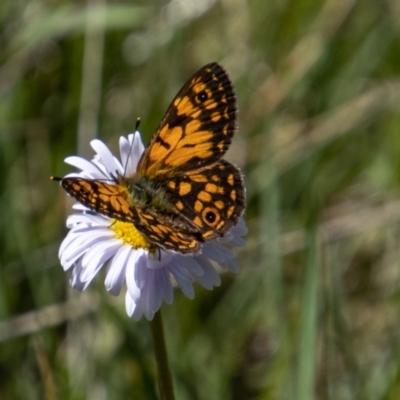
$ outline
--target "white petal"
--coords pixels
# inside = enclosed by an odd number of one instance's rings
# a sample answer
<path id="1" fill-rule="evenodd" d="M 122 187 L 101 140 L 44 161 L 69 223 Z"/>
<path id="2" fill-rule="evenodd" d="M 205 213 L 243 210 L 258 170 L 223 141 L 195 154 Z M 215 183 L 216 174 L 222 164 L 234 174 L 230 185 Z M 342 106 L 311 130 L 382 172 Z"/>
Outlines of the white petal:
<path id="1" fill-rule="evenodd" d="M 119 140 L 120 153 L 121 159 L 121 163 L 123 167 L 124 168 L 125 168 L 127 159 L 130 154 L 131 147 L 129 141 L 126 137 L 122 136 L 121 136 Z M 126 170 L 124 174 L 128 175 Z"/>
<path id="2" fill-rule="evenodd" d="M 125 170 L 125 176 L 130 176 L 134 174 L 137 169 L 137 165 L 144 150 L 144 146 L 141 140 L 139 132 L 135 132 L 134 134 L 130 134 L 127 139 L 123 137 L 120 138 L 120 151 L 122 164 Z"/>
<path id="3" fill-rule="evenodd" d="M 156 286 L 156 290 L 160 290 L 160 293 L 162 293 L 162 300 L 166 302 L 167 304 L 171 304 L 173 300 L 173 289 L 172 285 L 169 271 L 166 267 L 161 270 L 157 270 L 156 273 L 156 281 L 157 279 Z M 160 307 L 161 305 L 161 301 L 160 304 L 156 306 L 157 307 L 153 310 L 156 312 Z"/>
<path id="4" fill-rule="evenodd" d="M 236 273 L 238 272 L 240 268 L 236 258 L 231 258 L 220 264 L 222 268 L 229 270 L 231 272 Z"/>
<path id="5" fill-rule="evenodd" d="M 97 139 L 93 139 L 90 143 L 92 147 L 96 152 L 98 156 L 102 163 L 110 174 L 115 176 L 116 172 L 122 173 L 123 171 L 121 164 L 117 161 L 107 146 L 101 141 Z"/>
<path id="6" fill-rule="evenodd" d="M 59 259 L 60 257 L 60 262 L 64 269 L 65 270 L 69 269 L 76 261 L 86 253 L 87 249 L 86 243 L 89 243 L 96 239 L 91 235 L 87 235 L 86 238 L 81 234 L 72 234 L 71 231 L 61 244 L 62 247 L 65 243 L 65 247 L 63 250 L 60 246 Z"/>
<path id="7" fill-rule="evenodd" d="M 75 203 L 73 207 L 75 209 L 83 211 L 85 213 L 73 214 L 68 216 L 66 225 L 69 229 L 76 227 L 85 226 L 94 228 L 101 227 L 107 230 L 112 233 L 110 230 L 111 223 L 110 219 L 99 214 L 93 214 L 92 212 L 88 212 L 87 208 L 79 203 Z"/>
<path id="8" fill-rule="evenodd" d="M 80 172 L 72 172 L 65 175 L 63 179 L 66 178 L 82 178 L 82 175 L 85 175 Z M 61 186 L 61 181 L 60 184 Z"/>
<path id="9" fill-rule="evenodd" d="M 132 250 L 129 246 L 122 246 L 117 252 L 110 262 L 109 268 L 106 277 L 105 282 L 105 286 L 108 291 L 115 296 L 119 294 L 125 281 L 126 273 L 126 265 L 129 259 L 129 255 Z"/>
<path id="10" fill-rule="evenodd" d="M 151 269 L 158 269 L 162 268 L 168 264 L 175 255 L 174 253 L 168 252 L 163 250 L 159 250 L 155 255 L 151 255 L 149 254 L 147 258 L 147 267 Z"/>
<path id="11" fill-rule="evenodd" d="M 81 273 L 83 269 L 80 262 L 77 262 L 72 272 L 70 280 L 70 284 L 72 288 L 82 291 L 86 289 L 89 285 L 90 281 L 88 282 L 82 282 L 80 278 Z"/>
<path id="12" fill-rule="evenodd" d="M 137 300 L 137 307 L 142 310 L 147 319 L 151 320 L 160 307 L 163 301 L 171 302 L 173 298 L 172 284 L 169 278 L 169 272 L 166 268 L 154 269 L 146 268 L 145 272 L 146 276 L 146 283 L 141 292 L 141 296 L 139 302 Z"/>
<path id="13" fill-rule="evenodd" d="M 60 261 L 64 268 L 64 269 L 68 269 L 73 263 L 85 253 L 89 251 L 91 248 L 99 243 L 107 243 L 110 239 L 104 230 L 99 231 L 86 232 L 80 231 L 79 233 L 70 231 L 70 232 L 64 240 L 60 247 Z M 65 246 L 63 247 L 64 242 L 66 242 Z M 61 251 L 62 246 L 64 251 Z"/>
<path id="14" fill-rule="evenodd" d="M 240 218 L 237 224 L 231 229 L 231 233 L 235 236 L 244 236 L 248 233 L 248 229 L 245 222 L 243 218 Z"/>
<path id="15" fill-rule="evenodd" d="M 239 236 L 234 236 L 225 241 L 228 243 L 232 246 L 237 247 L 241 247 L 245 246 L 246 240 Z"/>
<path id="16" fill-rule="evenodd" d="M 210 262 L 203 256 L 196 257 L 196 261 L 200 264 L 204 271 L 203 275 L 195 277 L 194 278 L 197 282 L 205 288 L 209 290 L 213 289 L 214 286 L 220 286 L 221 282 L 220 276 Z"/>
<path id="17" fill-rule="evenodd" d="M 129 292 L 131 297 L 136 301 L 140 298 L 140 289 L 136 282 L 135 275 L 138 267 L 145 262 L 142 258 L 143 258 L 143 252 L 139 250 L 137 251 L 131 251 L 129 259 L 127 262 L 126 271 L 126 278 L 127 288 Z"/>
<path id="18" fill-rule="evenodd" d="M 94 275 L 96 275 L 100 268 L 113 256 L 121 246 L 121 242 L 118 240 L 112 240 L 107 242 L 96 244 L 85 254 L 82 260 L 82 267 L 85 269 L 81 275 L 82 282 L 93 279 Z"/>
<path id="19" fill-rule="evenodd" d="M 216 242 L 211 242 L 209 243 L 205 243 L 203 246 L 202 251 L 203 249 L 202 254 L 206 257 L 219 263 L 221 263 L 228 259 L 230 259 L 234 257 L 234 255 L 232 251 L 221 245 L 220 245 Z"/>
<path id="20" fill-rule="evenodd" d="M 106 241 L 99 241 L 91 246 L 86 253 L 82 261 L 82 265 L 85 269 L 88 264 L 93 262 L 95 263 L 102 262 L 99 260 L 104 260 L 104 256 L 110 258 L 110 253 L 113 257 L 119 249 L 124 243 L 119 239 L 109 239 Z"/>
<path id="21" fill-rule="evenodd" d="M 149 261 L 147 252 L 145 253 L 142 249 L 142 253 L 140 257 L 140 258 L 137 259 L 136 264 L 135 272 L 134 276 L 136 284 L 142 290 L 145 285 L 148 278 L 148 265 Z"/>
<path id="22" fill-rule="evenodd" d="M 136 306 L 132 313 L 131 318 L 136 321 L 140 320 L 142 317 L 144 313 L 143 307 L 141 306 L 140 302 L 135 304 L 137 305 Z M 151 317 L 146 317 L 147 319 L 151 321 L 153 319 L 154 315 L 154 314 L 149 316 Z"/>
<path id="23" fill-rule="evenodd" d="M 89 175 L 93 174 L 95 176 L 94 177 L 98 175 L 99 178 L 104 177 L 104 173 L 95 165 L 91 162 L 87 160 L 77 156 L 70 156 L 66 158 L 65 157 L 64 162 L 77 168 L 81 170 L 85 175 Z"/>
<path id="24" fill-rule="evenodd" d="M 98 154 L 95 154 L 91 162 L 92 163 L 97 167 L 99 171 L 101 171 L 104 176 L 111 180 L 113 179 L 113 174 L 112 176 L 111 172 L 104 163 Z M 82 171 L 81 174 L 84 175 L 84 171 Z"/>
<path id="25" fill-rule="evenodd" d="M 153 270 L 155 269 L 147 269 L 146 274 L 146 284 L 141 291 L 142 291 L 141 302 L 141 307 L 147 319 L 152 319 L 155 313 L 161 305 L 162 299 L 162 288 L 157 286 L 156 281 L 157 274 L 164 272 L 164 269 Z"/>
<path id="26" fill-rule="evenodd" d="M 128 291 L 127 290 L 125 297 L 125 304 L 127 315 L 134 318 L 133 316 L 137 307 L 137 303 L 132 299 Z M 142 314 L 140 314 L 137 318 L 137 320 L 141 318 Z"/>
<path id="27" fill-rule="evenodd" d="M 143 143 L 139 132 L 135 132 L 132 138 L 133 143 L 131 152 L 131 156 L 129 160 L 128 169 L 129 172 L 132 173 L 136 172 L 137 168 L 137 165 L 145 148 Z"/>
<path id="28" fill-rule="evenodd" d="M 179 264 L 183 267 L 188 270 L 191 275 L 195 276 L 199 276 L 203 274 L 203 270 L 199 264 L 195 261 L 195 257 L 188 256 L 184 256 L 177 254 L 173 256 L 174 261 Z"/>
<path id="29" fill-rule="evenodd" d="M 184 269 L 174 263 L 171 263 L 168 268 L 170 272 L 174 277 L 177 283 L 186 297 L 190 298 L 188 299 L 193 299 L 195 294 L 194 291 L 193 284 L 193 280 L 190 274 Z"/>
<path id="30" fill-rule="evenodd" d="M 158 310 L 161 305 L 163 294 L 162 292 L 163 288 L 158 285 L 159 281 L 164 281 L 160 277 L 165 271 L 164 269 L 154 270 L 148 268 L 147 273 L 148 274 L 145 287 L 142 290 L 143 295 L 142 296 L 143 301 L 146 303 L 145 307 L 145 314 L 149 315 L 154 314 Z"/>
<path id="31" fill-rule="evenodd" d="M 81 235 L 74 232 L 75 231 L 70 231 L 64 239 L 61 244 L 59 250 L 58 254 L 59 258 L 61 258 L 66 250 L 71 246 L 72 246 L 74 241 L 81 239 Z"/>

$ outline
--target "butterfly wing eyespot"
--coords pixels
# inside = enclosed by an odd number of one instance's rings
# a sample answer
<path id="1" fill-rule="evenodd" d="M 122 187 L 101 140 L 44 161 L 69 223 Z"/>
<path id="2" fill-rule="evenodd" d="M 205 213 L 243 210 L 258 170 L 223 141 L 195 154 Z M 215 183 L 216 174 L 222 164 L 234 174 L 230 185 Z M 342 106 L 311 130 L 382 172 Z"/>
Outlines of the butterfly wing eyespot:
<path id="1" fill-rule="evenodd" d="M 217 213 L 212 209 L 208 209 L 210 210 L 205 211 L 203 215 L 203 219 L 206 220 L 209 224 L 213 224 L 216 221 L 217 217 Z"/>
<path id="2" fill-rule="evenodd" d="M 171 171 L 189 171 L 209 165 L 219 160 L 228 149 L 236 129 L 236 116 L 237 112 L 236 99 L 231 81 L 225 70 L 218 63 L 212 63 L 205 66 L 195 73 L 182 88 L 172 102 L 148 146 L 142 156 L 138 166 L 138 172 L 151 176 L 163 175 Z"/>

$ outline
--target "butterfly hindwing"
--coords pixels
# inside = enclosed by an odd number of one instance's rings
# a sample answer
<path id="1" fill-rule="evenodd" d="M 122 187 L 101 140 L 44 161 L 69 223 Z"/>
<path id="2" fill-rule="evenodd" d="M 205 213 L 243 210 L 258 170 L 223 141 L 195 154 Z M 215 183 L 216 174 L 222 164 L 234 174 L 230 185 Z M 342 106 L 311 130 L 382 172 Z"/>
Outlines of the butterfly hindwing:
<path id="1" fill-rule="evenodd" d="M 184 254 L 195 253 L 199 252 L 201 243 L 203 241 L 201 236 L 196 228 L 187 222 L 177 214 L 170 214 L 160 213 L 153 209 L 148 208 L 146 209 L 138 209 L 138 222 L 136 226 L 139 231 L 146 236 L 149 241 L 164 249 L 177 252 Z"/>
<path id="2" fill-rule="evenodd" d="M 177 180 L 173 177 L 166 181 L 167 193 L 167 197 L 174 205 L 177 212 L 181 215 L 198 230 L 202 241 L 206 241 L 217 238 L 222 236 L 236 224 L 244 209 L 245 201 L 242 177 L 238 169 L 226 160 L 220 160 L 218 163 L 202 170 L 183 174 Z"/>

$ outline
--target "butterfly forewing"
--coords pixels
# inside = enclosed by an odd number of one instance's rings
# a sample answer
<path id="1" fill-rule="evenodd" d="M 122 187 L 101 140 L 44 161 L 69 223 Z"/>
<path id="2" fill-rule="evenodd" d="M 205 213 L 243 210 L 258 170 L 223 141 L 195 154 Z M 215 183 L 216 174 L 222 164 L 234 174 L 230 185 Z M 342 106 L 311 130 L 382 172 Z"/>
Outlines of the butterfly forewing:
<path id="1" fill-rule="evenodd" d="M 122 221 L 135 223 L 138 219 L 136 209 L 131 205 L 129 195 L 126 189 L 122 186 L 101 181 L 81 178 L 77 177 L 69 177 L 62 179 L 61 184 L 68 194 L 90 209 L 103 215 Z"/>
<path id="2" fill-rule="evenodd" d="M 139 172 L 150 176 L 163 175 L 171 171 L 189 171 L 209 165 L 219 160 L 228 149 L 236 129 L 236 100 L 232 84 L 225 70 L 218 63 L 212 63 L 205 66 L 195 73 L 193 77 L 184 85 L 171 104 L 150 143 L 143 154 L 138 167 Z"/>

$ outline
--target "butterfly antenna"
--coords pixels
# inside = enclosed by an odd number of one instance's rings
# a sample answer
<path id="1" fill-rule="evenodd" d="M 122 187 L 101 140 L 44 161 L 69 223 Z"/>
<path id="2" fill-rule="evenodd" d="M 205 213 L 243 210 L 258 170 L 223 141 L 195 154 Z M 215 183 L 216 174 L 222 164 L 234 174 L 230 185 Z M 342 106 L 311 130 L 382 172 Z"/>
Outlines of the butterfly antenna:
<path id="1" fill-rule="evenodd" d="M 135 128 L 135 133 L 138 129 L 141 121 L 139 116 L 136 121 Z"/>
<path id="2" fill-rule="evenodd" d="M 127 167 L 129 159 L 132 149 L 134 141 L 133 140 L 130 146 L 128 154 L 126 160 L 124 168 L 123 178 L 124 177 L 126 176 Z M 134 132 L 136 133 L 137 129 L 138 130 L 140 123 L 140 117 L 138 117 L 136 121 Z"/>
<path id="3" fill-rule="evenodd" d="M 63 178 L 60 177 L 50 176 L 50 180 L 55 181 L 61 181 Z"/>

